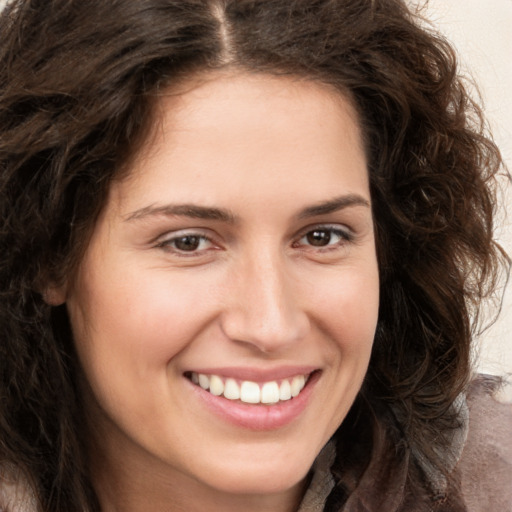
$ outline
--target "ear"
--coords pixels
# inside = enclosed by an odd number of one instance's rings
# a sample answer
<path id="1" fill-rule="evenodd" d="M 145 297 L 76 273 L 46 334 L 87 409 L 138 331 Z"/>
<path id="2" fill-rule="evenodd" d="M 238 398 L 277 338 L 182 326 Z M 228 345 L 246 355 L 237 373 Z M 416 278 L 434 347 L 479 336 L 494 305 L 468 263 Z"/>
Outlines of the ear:
<path id="1" fill-rule="evenodd" d="M 44 300 L 48 305 L 53 306 L 60 306 L 66 302 L 67 291 L 67 287 L 65 284 L 61 285 L 52 284 L 47 286 L 44 290 L 42 294 Z"/>

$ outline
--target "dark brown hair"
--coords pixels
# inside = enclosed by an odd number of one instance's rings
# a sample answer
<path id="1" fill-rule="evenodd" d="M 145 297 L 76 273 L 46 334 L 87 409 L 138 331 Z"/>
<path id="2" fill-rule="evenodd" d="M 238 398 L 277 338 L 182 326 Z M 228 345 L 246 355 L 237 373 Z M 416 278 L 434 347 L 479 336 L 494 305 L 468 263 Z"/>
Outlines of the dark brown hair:
<path id="1" fill-rule="evenodd" d="M 454 52 L 444 40 L 420 26 L 401 0 L 83 0 L 13 0 L 0 17 L 0 459 L 19 466 L 32 482 L 43 511 L 87 511 L 100 510 L 89 480 L 83 445 L 81 398 L 76 383 L 77 366 L 65 308 L 48 306 L 41 295 L 46 283 L 61 281 L 79 262 L 111 182 L 120 173 L 147 137 L 159 91 L 193 73 L 230 66 L 252 72 L 305 77 L 332 85 L 354 101 L 365 135 L 381 277 L 380 316 L 369 370 L 358 400 L 336 436 L 338 457 L 332 469 L 337 482 L 325 509 L 340 510 L 370 467 L 385 460 L 389 469 L 406 465 L 406 494 L 413 496 L 420 487 L 433 496 L 418 460 L 424 460 L 446 477 L 451 470 L 441 455 L 458 423 L 454 402 L 470 379 L 471 318 L 476 319 L 480 303 L 494 287 L 500 252 L 492 239 L 495 175 L 501 164 L 498 150 L 484 134 L 482 115 L 458 78 Z"/>

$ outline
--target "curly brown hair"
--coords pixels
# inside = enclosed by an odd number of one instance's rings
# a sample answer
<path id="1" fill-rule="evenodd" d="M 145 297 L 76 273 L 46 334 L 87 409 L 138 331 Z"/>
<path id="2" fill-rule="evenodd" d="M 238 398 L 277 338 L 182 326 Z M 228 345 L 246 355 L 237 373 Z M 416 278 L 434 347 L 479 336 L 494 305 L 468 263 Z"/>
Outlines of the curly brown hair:
<path id="1" fill-rule="evenodd" d="M 253 72 L 307 77 L 331 85 L 352 99 L 360 116 L 367 153 L 381 281 L 380 314 L 371 362 L 361 393 L 336 436 L 337 458 L 332 470 L 337 483 L 327 502 L 326 510 L 340 510 L 376 456 L 387 458 L 390 468 L 409 457 L 406 493 L 412 497 L 426 481 L 413 453 L 447 475 L 449 471 L 441 454 L 458 422 L 453 405 L 471 377 L 470 344 L 481 301 L 493 290 L 502 253 L 493 240 L 494 178 L 501 165 L 500 153 L 485 132 L 481 111 L 469 97 L 458 74 L 454 51 L 442 38 L 422 26 L 401 0 L 32 0 L 12 0 L 0 16 L 0 333 L 0 459 L 19 466 L 34 486 L 42 511 L 100 511 L 89 477 L 84 453 L 83 410 L 75 376 L 79 371 L 65 308 L 48 306 L 41 292 L 48 282 L 61 282 L 78 264 L 113 179 L 121 174 L 148 136 L 159 91 L 193 73 L 229 66 Z M 449 501 L 457 503 L 457 489 Z"/>

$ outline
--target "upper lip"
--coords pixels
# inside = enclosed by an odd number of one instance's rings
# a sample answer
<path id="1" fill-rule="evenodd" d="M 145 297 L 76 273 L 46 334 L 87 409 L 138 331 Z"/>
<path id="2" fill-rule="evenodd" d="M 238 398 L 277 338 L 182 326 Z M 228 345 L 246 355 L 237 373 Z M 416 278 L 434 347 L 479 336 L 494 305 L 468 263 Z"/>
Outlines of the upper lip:
<path id="1" fill-rule="evenodd" d="M 308 375 L 320 368 L 308 365 L 302 366 L 285 366 L 265 369 L 248 367 L 206 367 L 190 369 L 187 373 L 192 372 L 199 374 L 210 375 L 216 375 L 222 377 L 245 381 L 263 382 L 287 379 L 300 375 Z"/>

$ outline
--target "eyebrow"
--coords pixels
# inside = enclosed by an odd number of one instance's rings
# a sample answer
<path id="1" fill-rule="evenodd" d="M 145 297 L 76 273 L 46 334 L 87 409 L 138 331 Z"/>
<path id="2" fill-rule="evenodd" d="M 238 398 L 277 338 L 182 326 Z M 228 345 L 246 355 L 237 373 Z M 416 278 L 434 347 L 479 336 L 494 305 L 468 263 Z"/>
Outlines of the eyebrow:
<path id="1" fill-rule="evenodd" d="M 313 205 L 304 209 L 299 213 L 298 218 L 303 219 L 328 214 L 341 210 L 348 207 L 353 207 L 357 206 L 370 207 L 370 202 L 362 196 L 355 194 L 348 194 L 330 200 Z"/>
<path id="2" fill-rule="evenodd" d="M 235 215 L 228 210 L 212 207 L 206 207 L 193 204 L 168 204 L 170 205 L 156 206 L 152 205 L 135 211 L 126 216 L 125 221 L 129 221 L 142 219 L 153 216 L 183 216 L 193 218 L 209 220 L 215 220 L 234 224 L 237 220 Z"/>
<path id="3" fill-rule="evenodd" d="M 158 216 L 182 216 L 192 218 L 208 220 L 214 220 L 234 224 L 238 221 L 238 217 L 229 210 L 215 207 L 206 207 L 188 203 L 186 204 L 172 204 L 159 206 L 151 205 L 135 211 L 127 215 L 124 220 L 129 221 L 144 219 L 149 217 Z M 349 207 L 361 206 L 366 207 L 370 207 L 370 202 L 361 196 L 356 194 L 348 194 L 304 208 L 298 213 L 297 218 L 302 219 L 329 214 L 343 209 Z"/>

